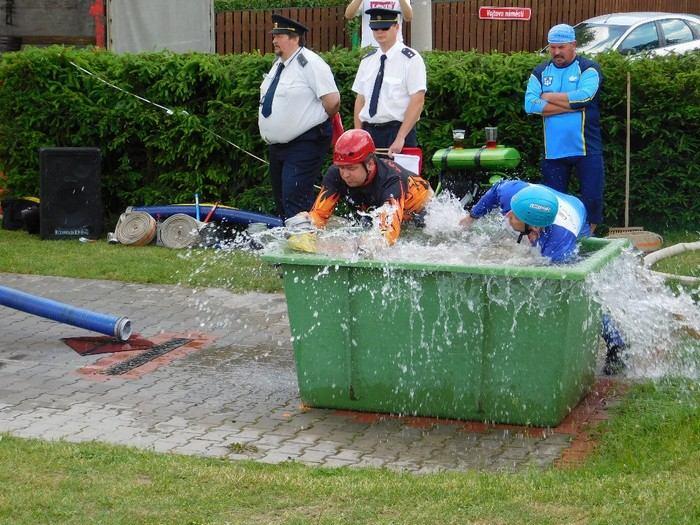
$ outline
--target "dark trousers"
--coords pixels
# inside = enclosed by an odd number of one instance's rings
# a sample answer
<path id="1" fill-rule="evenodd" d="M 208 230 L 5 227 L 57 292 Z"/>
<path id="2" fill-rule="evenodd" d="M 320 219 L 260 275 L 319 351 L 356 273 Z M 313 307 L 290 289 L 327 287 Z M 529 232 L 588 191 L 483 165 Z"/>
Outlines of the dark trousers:
<path id="1" fill-rule="evenodd" d="M 387 123 L 377 124 L 363 123 L 361 127 L 370 134 L 377 148 L 388 148 L 395 140 L 402 123 L 398 121 L 392 121 Z M 409 147 L 416 147 L 418 146 L 416 137 L 415 126 L 407 135 L 404 146 Z"/>
<path id="2" fill-rule="evenodd" d="M 541 163 L 541 170 L 544 184 L 560 192 L 568 193 L 569 179 L 572 171 L 574 169 L 580 185 L 580 198 L 586 209 L 589 223 L 600 224 L 603 220 L 604 163 L 602 155 L 598 154 L 568 157 L 557 159 L 543 159 Z"/>
<path id="3" fill-rule="evenodd" d="M 293 216 L 302 211 L 309 211 L 313 204 L 315 197 L 314 183 L 320 178 L 322 165 L 325 158 L 330 148 L 331 134 L 331 125 L 329 120 L 322 124 L 311 129 L 288 143 L 269 145 L 269 155 L 271 182 L 278 215 L 283 219 Z"/>

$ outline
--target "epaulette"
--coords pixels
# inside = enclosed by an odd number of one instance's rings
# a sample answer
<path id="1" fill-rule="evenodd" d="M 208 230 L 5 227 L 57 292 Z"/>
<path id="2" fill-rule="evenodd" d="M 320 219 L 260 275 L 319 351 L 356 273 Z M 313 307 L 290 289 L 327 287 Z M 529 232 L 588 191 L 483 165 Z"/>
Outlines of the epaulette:
<path id="1" fill-rule="evenodd" d="M 297 59 L 301 66 L 304 67 L 308 64 L 308 60 L 304 57 L 304 55 L 300 53 L 297 57 Z"/>
<path id="2" fill-rule="evenodd" d="M 371 56 L 376 53 L 378 49 L 376 48 L 374 48 L 370 50 L 361 58 L 364 59 Z"/>
<path id="3" fill-rule="evenodd" d="M 408 57 L 409 59 L 414 57 L 416 53 L 416 52 L 411 49 L 411 48 L 406 47 L 402 49 L 401 53 Z"/>

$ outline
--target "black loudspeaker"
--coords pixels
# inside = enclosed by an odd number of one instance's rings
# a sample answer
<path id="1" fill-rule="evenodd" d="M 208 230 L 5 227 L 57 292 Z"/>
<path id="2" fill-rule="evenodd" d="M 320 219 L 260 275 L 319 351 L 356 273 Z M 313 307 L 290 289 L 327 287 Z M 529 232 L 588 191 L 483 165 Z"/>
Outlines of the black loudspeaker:
<path id="1" fill-rule="evenodd" d="M 40 207 L 40 230 L 42 239 L 59 239 L 79 237 L 98 238 L 103 232 L 103 210 L 101 196 L 101 154 L 99 148 L 67 148 L 43 148 L 39 151 L 41 180 Z"/>

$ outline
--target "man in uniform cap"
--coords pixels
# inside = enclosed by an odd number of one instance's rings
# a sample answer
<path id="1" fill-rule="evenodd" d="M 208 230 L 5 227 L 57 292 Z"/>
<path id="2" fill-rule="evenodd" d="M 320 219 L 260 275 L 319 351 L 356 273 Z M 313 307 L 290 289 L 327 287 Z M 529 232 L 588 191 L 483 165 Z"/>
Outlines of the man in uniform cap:
<path id="1" fill-rule="evenodd" d="M 314 183 L 320 172 L 324 157 L 329 151 L 331 139 L 331 118 L 339 111 L 340 95 L 329 66 L 315 53 L 304 46 L 304 35 L 308 30 L 303 24 L 278 14 L 272 14 L 273 26 L 271 31 L 274 49 L 277 58 L 262 83 L 258 123 L 261 135 L 269 147 L 270 170 L 273 194 L 279 217 L 286 218 L 310 208 L 314 200 Z"/>
<path id="2" fill-rule="evenodd" d="M 388 148 L 390 154 L 400 153 L 404 146 L 417 146 L 415 127 L 423 108 L 426 89 L 426 69 L 422 57 L 414 50 L 406 46 L 398 40 L 400 11 L 376 8 L 365 11 L 370 17 L 369 25 L 380 48 L 369 51 L 362 59 L 352 87 L 353 92 L 357 93 L 354 110 L 354 127 L 368 130 L 377 148 Z"/>
<path id="3" fill-rule="evenodd" d="M 541 162 L 541 170 L 544 184 L 562 193 L 567 193 L 570 174 L 574 169 L 580 184 L 581 199 L 585 205 L 591 233 L 602 220 L 603 206 L 604 171 L 600 125 L 599 92 L 603 77 L 598 63 L 576 54 L 576 38 L 574 28 L 567 24 L 559 24 L 552 27 L 548 33 L 549 51 L 552 58 L 535 67 L 529 79 L 525 96 L 525 111 L 530 114 L 537 114 L 543 116 L 545 146 L 544 157 Z"/>

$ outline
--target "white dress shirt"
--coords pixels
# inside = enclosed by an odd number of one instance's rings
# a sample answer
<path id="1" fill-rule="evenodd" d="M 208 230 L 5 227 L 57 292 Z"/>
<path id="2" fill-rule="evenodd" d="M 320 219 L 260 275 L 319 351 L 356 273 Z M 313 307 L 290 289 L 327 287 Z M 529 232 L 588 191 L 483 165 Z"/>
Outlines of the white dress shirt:
<path id="1" fill-rule="evenodd" d="M 265 77 L 260 88 L 260 106 L 258 114 L 258 122 L 261 136 L 268 144 L 287 143 L 314 127 L 326 121 L 329 117 L 324 109 L 320 98 L 330 93 L 338 92 L 330 67 L 313 51 L 303 47 L 284 62 L 285 67 L 282 72 L 274 94 L 271 113 L 267 118 L 262 115 L 262 101 L 276 73 L 280 59 L 275 60 L 270 71 Z"/>
<path id="2" fill-rule="evenodd" d="M 363 96 L 365 103 L 359 115 L 361 121 L 375 124 L 393 121 L 403 122 L 405 113 L 411 96 L 421 91 L 426 91 L 427 84 L 425 63 L 419 53 L 400 42 L 396 42 L 388 51 L 385 63 L 384 75 L 378 101 L 377 112 L 372 118 L 369 114 L 369 107 L 374 85 L 380 66 L 381 49 L 376 50 L 361 60 L 352 88 L 354 92 Z"/>

